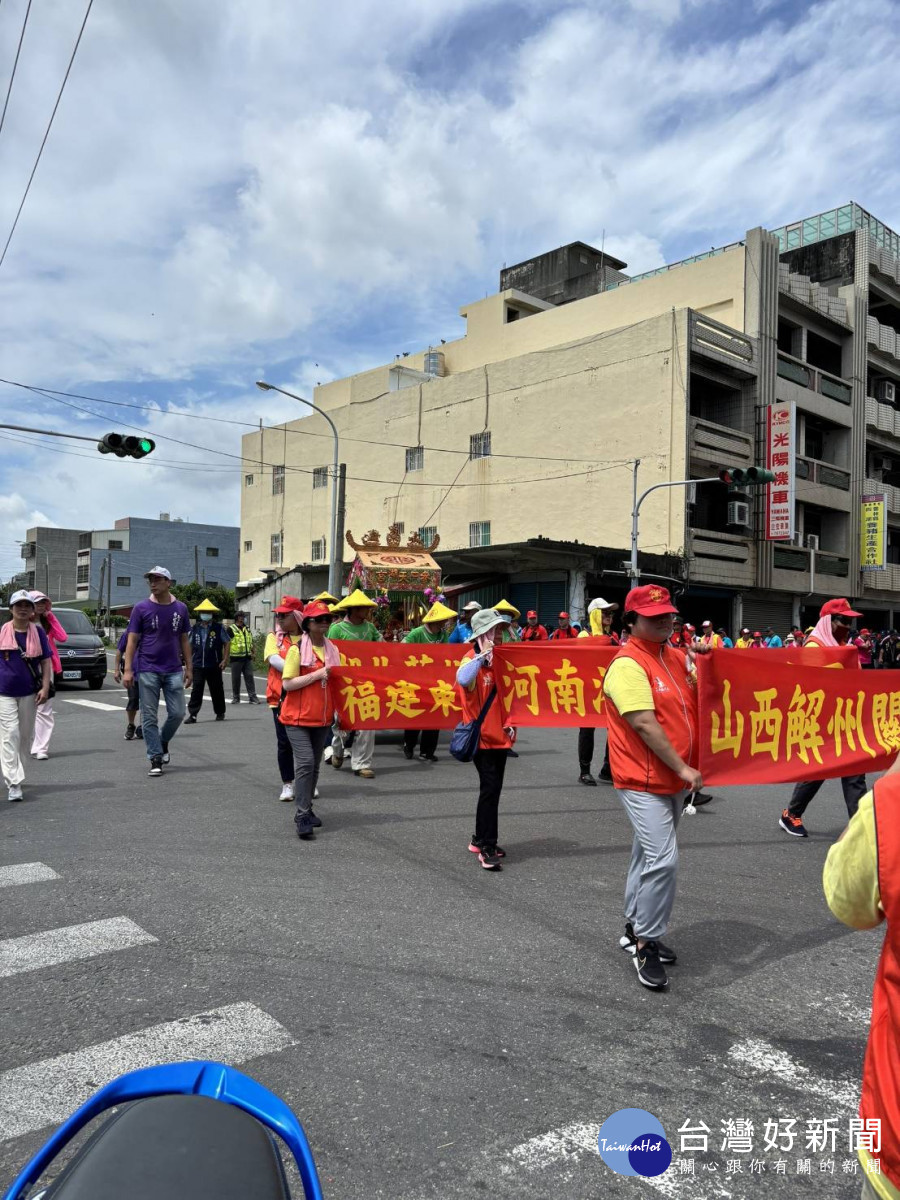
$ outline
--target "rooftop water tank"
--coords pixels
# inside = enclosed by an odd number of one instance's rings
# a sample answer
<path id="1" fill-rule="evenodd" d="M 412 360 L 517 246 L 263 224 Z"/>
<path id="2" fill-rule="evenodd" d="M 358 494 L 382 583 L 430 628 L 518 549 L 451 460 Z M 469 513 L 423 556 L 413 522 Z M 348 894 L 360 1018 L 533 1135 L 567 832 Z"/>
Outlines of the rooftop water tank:
<path id="1" fill-rule="evenodd" d="M 446 375 L 445 357 L 443 352 L 429 349 L 424 356 L 424 370 L 426 374 L 439 377 L 442 377 Z"/>

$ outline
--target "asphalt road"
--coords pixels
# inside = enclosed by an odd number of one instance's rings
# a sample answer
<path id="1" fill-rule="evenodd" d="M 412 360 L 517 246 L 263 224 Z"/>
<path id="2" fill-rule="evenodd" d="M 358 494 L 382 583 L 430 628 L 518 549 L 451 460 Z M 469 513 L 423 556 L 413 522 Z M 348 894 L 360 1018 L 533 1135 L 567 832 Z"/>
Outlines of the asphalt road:
<path id="1" fill-rule="evenodd" d="M 821 896 L 821 869 L 828 847 L 844 826 L 839 785 L 829 783 L 809 809 L 810 840 L 789 839 L 776 825 L 788 788 L 731 789 L 682 823 L 679 894 L 668 940 L 680 954 L 667 995 L 646 992 L 617 942 L 631 832 L 613 789 L 578 785 L 574 731 L 526 731 L 507 771 L 500 836 L 509 854 L 501 874 L 482 871 L 466 847 L 474 810 L 476 771 L 442 753 L 439 764 L 406 763 L 396 738 L 379 739 L 372 782 L 324 767 L 318 811 L 325 824 L 315 842 L 302 844 L 293 834 L 292 807 L 279 802 L 271 717 L 266 707 L 239 706 L 217 725 L 206 702 L 198 724 L 178 732 L 165 776 L 149 780 L 143 742 L 123 742 L 122 690 L 112 685 L 100 691 L 61 689 L 51 759 L 29 766 L 25 804 L 0 803 L 0 867 L 42 863 L 59 876 L 2 888 L 0 1013 L 0 1187 L 5 1187 L 66 1105 L 127 1066 L 170 1054 L 229 1058 L 284 1097 L 304 1122 L 328 1198 L 619 1197 L 660 1194 L 680 1200 L 764 1195 L 858 1196 L 862 1179 L 846 1174 L 848 1118 L 854 1114 L 880 935 L 849 932 L 833 920 Z M 597 1125 L 621 1108 L 644 1108 L 659 1118 L 677 1155 L 671 1171 L 655 1182 L 617 1176 L 597 1156 Z M 784 1154 L 763 1150 L 763 1127 L 774 1118 L 796 1118 L 800 1144 Z M 837 1120 L 837 1150 L 829 1154 L 802 1149 L 807 1120 Z M 723 1122 L 742 1118 L 754 1123 L 753 1154 L 722 1149 Z M 709 1153 L 679 1154 L 679 1126 L 709 1126 Z M 808 1157 L 812 1173 L 797 1175 L 796 1159 Z M 725 1175 L 728 1159 L 740 1161 L 742 1172 Z M 681 1172 L 680 1159 L 694 1160 L 694 1176 Z M 763 1176 L 749 1173 L 753 1157 L 764 1164 Z"/>

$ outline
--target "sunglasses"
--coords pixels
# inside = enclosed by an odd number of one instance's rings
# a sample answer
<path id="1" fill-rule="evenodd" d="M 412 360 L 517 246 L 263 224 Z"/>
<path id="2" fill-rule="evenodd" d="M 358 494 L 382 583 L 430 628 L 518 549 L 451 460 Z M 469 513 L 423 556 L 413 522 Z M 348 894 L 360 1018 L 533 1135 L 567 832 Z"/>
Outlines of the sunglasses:
<path id="1" fill-rule="evenodd" d="M 309 618 L 310 623 L 320 624 L 331 623 L 331 616 L 321 616 Z"/>

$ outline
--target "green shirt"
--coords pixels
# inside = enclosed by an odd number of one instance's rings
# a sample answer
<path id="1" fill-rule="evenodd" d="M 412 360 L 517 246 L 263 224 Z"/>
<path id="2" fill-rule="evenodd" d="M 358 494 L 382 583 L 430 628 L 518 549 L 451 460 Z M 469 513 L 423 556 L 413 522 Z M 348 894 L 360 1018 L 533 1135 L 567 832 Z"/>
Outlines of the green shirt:
<path id="1" fill-rule="evenodd" d="M 378 629 L 373 623 L 366 621 L 358 625 L 352 624 L 348 619 L 331 624 L 327 636 L 330 640 L 347 641 L 381 641 L 382 637 Z"/>
<path id="2" fill-rule="evenodd" d="M 408 633 L 403 640 L 406 643 L 446 644 L 449 640 L 449 634 L 442 630 L 436 634 L 430 633 L 424 625 L 415 628 Z"/>

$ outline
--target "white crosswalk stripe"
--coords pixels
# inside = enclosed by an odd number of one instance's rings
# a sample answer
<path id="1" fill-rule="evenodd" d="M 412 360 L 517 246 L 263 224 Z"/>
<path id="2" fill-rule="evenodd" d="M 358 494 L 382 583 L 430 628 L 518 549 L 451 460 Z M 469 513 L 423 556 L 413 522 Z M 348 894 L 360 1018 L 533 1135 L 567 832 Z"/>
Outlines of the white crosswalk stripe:
<path id="1" fill-rule="evenodd" d="M 0 887 L 15 886 L 58 879 L 59 875 L 49 867 L 39 862 L 23 863 L 0 867 Z"/>
<path id="2" fill-rule="evenodd" d="M 5 978 L 59 964 L 88 958 L 145 944 L 154 943 L 158 940 L 124 916 L 68 926 L 0 941 L 0 978 Z"/>
<path id="3" fill-rule="evenodd" d="M 92 1046 L 0 1073 L 0 1140 L 6 1140 L 63 1121 L 98 1088 L 125 1072 L 170 1061 L 210 1059 L 233 1065 L 279 1051 L 297 1043 L 292 1034 L 269 1015 L 249 1002 L 241 1002 L 153 1026 Z"/>
<path id="4" fill-rule="evenodd" d="M 121 705 L 113 705 L 97 701 L 85 699 L 61 698 L 64 703 L 77 705 L 98 710 L 119 712 L 123 710 Z"/>

